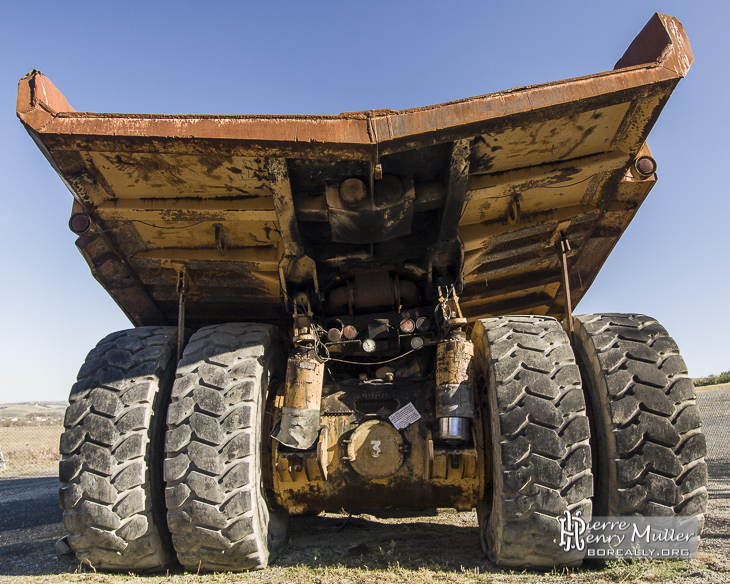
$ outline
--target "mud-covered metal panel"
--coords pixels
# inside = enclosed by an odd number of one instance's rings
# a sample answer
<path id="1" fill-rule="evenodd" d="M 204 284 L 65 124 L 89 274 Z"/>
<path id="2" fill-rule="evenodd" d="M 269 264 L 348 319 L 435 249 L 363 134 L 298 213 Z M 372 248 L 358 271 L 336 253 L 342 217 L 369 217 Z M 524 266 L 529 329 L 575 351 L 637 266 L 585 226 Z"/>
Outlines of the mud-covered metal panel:
<path id="1" fill-rule="evenodd" d="M 631 104 L 626 102 L 568 115 L 536 120 L 514 126 L 508 126 L 476 137 L 472 151 L 470 174 L 494 173 L 517 168 L 525 168 L 543 164 L 579 158 L 609 151 L 613 140 L 626 115 Z"/>
<path id="2" fill-rule="evenodd" d="M 410 235 L 414 212 L 415 194 L 412 177 L 403 178 L 393 175 L 388 175 L 374 183 L 373 194 L 365 183 L 355 177 L 339 183 L 325 185 L 329 220 L 333 242 L 363 244 L 382 242 Z"/>
<path id="3" fill-rule="evenodd" d="M 116 152 L 89 152 L 88 157 L 108 184 L 113 186 L 114 195 L 118 198 L 163 197 L 167 198 L 199 196 L 209 198 L 232 196 L 256 198 L 270 195 L 262 166 L 262 159 L 236 156 L 212 154 L 207 156 L 197 155 Z"/>
<path id="4" fill-rule="evenodd" d="M 693 61 L 692 51 L 680 22 L 659 13 L 652 18 L 612 71 L 409 110 L 377 110 L 326 116 L 177 116 L 76 112 L 49 79 L 34 70 L 18 83 L 17 115 L 74 196 L 74 213 L 89 225 L 78 244 L 93 273 L 136 325 L 176 321 L 176 280 L 181 271 L 190 276 L 187 312 L 192 326 L 230 320 L 284 321 L 291 315 L 286 297 L 303 289 L 325 307 L 327 295 L 364 273 L 388 273 L 417 287 L 424 298 L 433 298 L 435 284 L 443 278 L 463 283 L 462 306 L 468 318 L 523 312 L 564 316 L 565 304 L 555 243 L 564 236 L 571 244 L 568 261 L 573 305 L 580 300 L 656 180 L 654 169 L 646 174 L 632 172 L 639 157 L 651 157 L 645 142 L 669 96 Z"/>
<path id="5" fill-rule="evenodd" d="M 453 507 L 463 510 L 472 509 L 484 494 L 484 469 L 479 456 L 478 444 L 483 445 L 482 422 L 479 415 L 472 425 L 469 441 L 457 447 L 440 442 L 431 430 L 436 421 L 434 406 L 434 382 L 426 379 L 404 378 L 395 382 L 350 380 L 324 384 L 321 409 L 321 424 L 317 447 L 306 451 L 292 450 L 275 443 L 271 453 L 274 489 L 278 503 L 295 513 L 345 508 L 353 510 L 383 508 L 401 508 L 420 509 L 436 507 Z M 405 406 L 418 413 L 405 427 L 396 428 L 388 418 Z"/>

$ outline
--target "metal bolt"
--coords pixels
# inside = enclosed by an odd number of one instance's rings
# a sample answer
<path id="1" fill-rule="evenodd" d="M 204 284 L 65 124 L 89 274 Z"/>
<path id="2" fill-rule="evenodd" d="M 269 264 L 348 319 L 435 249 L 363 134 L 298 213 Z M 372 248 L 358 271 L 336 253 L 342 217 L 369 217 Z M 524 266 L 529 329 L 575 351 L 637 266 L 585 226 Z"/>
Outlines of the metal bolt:
<path id="1" fill-rule="evenodd" d="M 365 199 L 367 192 L 366 184 L 361 180 L 356 178 L 349 178 L 342 182 L 339 188 L 339 194 L 342 201 L 348 206 L 355 206 Z"/>

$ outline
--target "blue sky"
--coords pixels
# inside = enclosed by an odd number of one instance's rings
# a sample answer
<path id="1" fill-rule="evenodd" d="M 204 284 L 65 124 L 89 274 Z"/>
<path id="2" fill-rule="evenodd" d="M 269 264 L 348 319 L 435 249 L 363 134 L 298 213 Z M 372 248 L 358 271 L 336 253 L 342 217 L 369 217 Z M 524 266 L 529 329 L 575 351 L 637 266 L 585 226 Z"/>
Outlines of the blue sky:
<path id="1" fill-rule="evenodd" d="M 106 334 L 131 325 L 90 274 L 67 227 L 72 198 L 15 117 L 17 80 L 33 68 L 43 70 L 78 111 L 184 114 L 327 114 L 366 109 L 415 107 L 537 83 L 610 70 L 655 10 L 679 17 L 687 30 L 696 60 L 687 78 L 679 84 L 648 141 L 659 166 L 659 181 L 576 312 L 644 312 L 657 318 L 677 340 L 693 377 L 730 370 L 730 313 L 725 306 L 730 286 L 728 269 L 730 198 L 726 187 L 729 74 L 726 36 L 730 2 L 631 1 L 419 2 L 140 2 L 2 1 L 0 10 L 0 362 L 3 372 L 0 401 L 64 400 L 86 353 Z"/>

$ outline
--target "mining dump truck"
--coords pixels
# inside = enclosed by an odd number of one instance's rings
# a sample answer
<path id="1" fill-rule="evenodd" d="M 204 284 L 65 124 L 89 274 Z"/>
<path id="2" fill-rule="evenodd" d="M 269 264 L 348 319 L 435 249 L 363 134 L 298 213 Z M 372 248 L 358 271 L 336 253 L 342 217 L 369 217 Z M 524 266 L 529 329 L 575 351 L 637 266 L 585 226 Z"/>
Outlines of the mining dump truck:
<path id="1" fill-rule="evenodd" d="M 79 559 L 101 570 L 155 571 L 178 562 L 192 571 L 264 569 L 287 544 L 291 516 L 325 511 L 450 508 L 476 512 L 482 546 L 491 560 L 502 566 L 541 568 L 578 565 L 584 553 L 560 546 L 559 519 L 567 511 L 592 516 L 654 515 L 703 516 L 707 501 L 705 447 L 693 386 L 675 342 L 655 319 L 639 314 L 571 315 L 657 179 L 656 166 L 645 140 L 671 93 L 694 59 L 680 22 L 657 13 L 610 72 L 407 110 L 373 110 L 326 116 L 105 114 L 75 111 L 47 77 L 35 70 L 20 80 L 16 114 L 74 197 L 69 226 L 93 274 L 135 326 L 106 336 L 89 354 L 71 391 L 60 448 L 60 498 L 69 543 Z"/>

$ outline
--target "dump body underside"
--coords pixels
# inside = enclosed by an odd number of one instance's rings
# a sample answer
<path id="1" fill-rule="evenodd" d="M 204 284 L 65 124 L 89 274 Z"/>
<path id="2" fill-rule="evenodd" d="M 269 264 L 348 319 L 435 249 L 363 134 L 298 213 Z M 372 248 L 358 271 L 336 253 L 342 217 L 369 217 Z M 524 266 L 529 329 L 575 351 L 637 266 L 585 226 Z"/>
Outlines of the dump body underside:
<path id="1" fill-rule="evenodd" d="M 637 158 L 649 154 L 645 140 L 674 87 L 688 70 L 692 57 L 682 26 L 673 18 L 656 14 L 612 71 L 570 80 L 512 90 L 419 109 L 366 111 L 329 116 L 182 116 L 76 113 L 47 78 L 34 71 L 19 82 L 18 115 L 75 196 L 74 212 L 90 215 L 91 227 L 76 242 L 96 277 L 136 326 L 177 323 L 180 273 L 187 281 L 187 323 L 193 327 L 227 321 L 290 322 L 286 297 L 306 288 L 326 313 L 332 292 L 345 287 L 359 273 L 388 273 L 414 285 L 420 296 L 412 305 L 426 304 L 438 278 L 464 283 L 460 304 L 466 318 L 525 313 L 563 317 L 567 310 L 556 243 L 563 234 L 571 244 L 568 259 L 573 306 L 581 299 L 656 180 L 655 173 L 643 177 L 634 167 Z"/>

